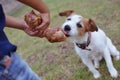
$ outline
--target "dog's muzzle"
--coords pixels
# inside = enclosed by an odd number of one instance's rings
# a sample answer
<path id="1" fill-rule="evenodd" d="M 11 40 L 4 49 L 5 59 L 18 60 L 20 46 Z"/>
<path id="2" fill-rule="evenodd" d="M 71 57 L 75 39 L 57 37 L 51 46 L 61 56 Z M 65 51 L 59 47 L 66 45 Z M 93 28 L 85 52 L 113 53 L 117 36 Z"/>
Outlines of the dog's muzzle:
<path id="1" fill-rule="evenodd" d="M 71 29 L 72 28 L 68 25 L 65 25 L 63 29 L 64 29 L 64 32 L 67 37 L 71 36 L 69 34 L 69 33 Z"/>

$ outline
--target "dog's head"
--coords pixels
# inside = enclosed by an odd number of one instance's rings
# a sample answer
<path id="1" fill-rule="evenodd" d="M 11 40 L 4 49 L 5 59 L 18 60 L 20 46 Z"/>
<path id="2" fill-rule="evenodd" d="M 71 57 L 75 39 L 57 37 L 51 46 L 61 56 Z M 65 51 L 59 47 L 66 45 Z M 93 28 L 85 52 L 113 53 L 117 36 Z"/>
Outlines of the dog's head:
<path id="1" fill-rule="evenodd" d="M 98 30 L 98 29 L 95 23 L 92 19 L 88 19 L 84 18 L 80 15 L 74 14 L 76 13 L 72 10 L 67 10 L 69 11 L 65 11 L 58 14 L 61 16 L 66 16 L 67 17 L 66 20 L 62 26 L 62 28 L 65 33 L 67 37 L 78 36 L 82 36 L 87 32 L 99 31 Z"/>

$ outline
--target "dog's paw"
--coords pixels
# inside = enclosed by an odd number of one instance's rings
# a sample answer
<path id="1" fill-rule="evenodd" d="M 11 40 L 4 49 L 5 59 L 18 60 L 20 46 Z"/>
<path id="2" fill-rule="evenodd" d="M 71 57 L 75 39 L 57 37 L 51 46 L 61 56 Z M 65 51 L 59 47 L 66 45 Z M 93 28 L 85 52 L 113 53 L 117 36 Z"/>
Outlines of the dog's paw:
<path id="1" fill-rule="evenodd" d="M 98 69 L 100 65 L 98 64 L 100 63 L 98 63 L 93 66 L 97 69 Z"/>
<path id="2" fill-rule="evenodd" d="M 120 52 L 118 50 L 119 55 L 116 56 L 116 61 L 120 60 Z"/>
<path id="3" fill-rule="evenodd" d="M 100 78 L 101 75 L 98 71 L 97 73 L 93 75 L 95 79 L 96 79 Z"/>
<path id="4" fill-rule="evenodd" d="M 99 67 L 99 65 L 95 65 L 95 68 L 98 69 Z"/>
<path id="5" fill-rule="evenodd" d="M 115 55 L 115 59 L 116 61 L 120 60 L 120 55 L 116 56 Z"/>
<path id="6" fill-rule="evenodd" d="M 114 56 L 114 60 L 118 61 L 119 59 L 120 61 L 120 52 L 118 50 L 118 55 Z"/>
<path id="7" fill-rule="evenodd" d="M 118 73 L 116 69 L 113 69 L 113 71 L 112 69 L 110 73 L 111 77 L 116 78 L 118 77 Z"/>

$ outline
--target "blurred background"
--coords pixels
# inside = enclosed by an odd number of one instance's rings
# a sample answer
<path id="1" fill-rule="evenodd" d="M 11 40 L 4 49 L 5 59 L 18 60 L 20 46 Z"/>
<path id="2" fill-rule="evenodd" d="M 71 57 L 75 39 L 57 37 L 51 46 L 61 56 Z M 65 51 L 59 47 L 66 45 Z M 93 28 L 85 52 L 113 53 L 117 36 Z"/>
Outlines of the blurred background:
<path id="1" fill-rule="evenodd" d="M 0 0 L 0 2 L 3 6 L 5 11 L 5 13 L 10 14 L 14 13 L 15 12 L 24 6 L 22 5 L 24 4 L 22 4 L 15 0 Z"/>
<path id="2" fill-rule="evenodd" d="M 31 37 L 26 34 L 22 31 L 14 29 L 9 28 L 5 28 L 5 30 L 10 41 L 14 44 L 18 46 L 18 48 L 17 53 L 25 60 L 26 60 L 33 70 L 44 80 L 89 80 L 94 80 L 93 76 L 92 75 L 88 70 L 82 63 L 80 58 L 76 54 L 74 50 L 73 44 L 68 42 L 53 43 L 49 43 L 45 38 L 39 38 Z M 75 11 L 77 13 L 87 18 L 92 18 L 101 29 L 103 29 L 106 34 L 106 35 L 110 37 L 113 43 L 117 48 L 120 52 L 120 0 L 43 0 L 49 8 L 51 12 L 51 22 L 50 27 L 61 26 L 65 20 L 65 17 L 61 17 L 57 14 L 62 11 L 71 9 Z M 31 8 L 14 0 L 0 0 L 0 3 L 3 5 L 5 13 L 18 18 L 20 19 L 24 19 L 24 14 L 33 9 Z M 105 64 L 104 59 L 101 63 L 99 70 L 102 76 L 99 80 L 120 80 L 120 76 L 116 79 L 112 79 L 109 74 Z M 117 61 L 113 60 L 114 65 L 120 74 L 120 61 Z"/>

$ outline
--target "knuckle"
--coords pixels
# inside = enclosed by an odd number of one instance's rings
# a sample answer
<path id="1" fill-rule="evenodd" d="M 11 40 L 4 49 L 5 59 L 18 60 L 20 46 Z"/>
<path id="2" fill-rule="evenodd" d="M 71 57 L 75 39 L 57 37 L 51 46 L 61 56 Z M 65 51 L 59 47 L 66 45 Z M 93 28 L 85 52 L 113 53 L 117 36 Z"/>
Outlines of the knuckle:
<path id="1" fill-rule="evenodd" d="M 50 23 L 48 20 L 47 22 L 48 26 Z"/>
<path id="2" fill-rule="evenodd" d="M 43 22 L 46 24 L 50 24 L 51 23 L 47 20 Z"/>

